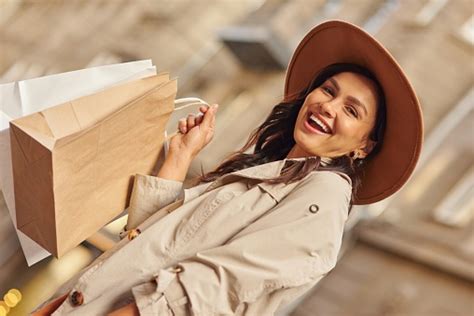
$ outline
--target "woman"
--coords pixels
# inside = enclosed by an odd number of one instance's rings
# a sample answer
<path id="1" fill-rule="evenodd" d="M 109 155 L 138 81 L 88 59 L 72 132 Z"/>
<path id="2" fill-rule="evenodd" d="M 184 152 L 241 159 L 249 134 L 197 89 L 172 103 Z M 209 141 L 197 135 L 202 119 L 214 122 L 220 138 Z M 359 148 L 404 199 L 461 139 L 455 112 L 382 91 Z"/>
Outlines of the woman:
<path id="1" fill-rule="evenodd" d="M 340 21 L 330 21 L 318 25 L 302 40 L 294 54 L 287 71 L 284 100 L 274 108 L 266 120 L 250 136 L 246 145 L 211 172 L 200 177 L 198 186 L 183 190 L 183 181 L 193 158 L 212 140 L 217 107 L 202 107 L 203 117 L 190 116 L 179 123 L 180 132 L 171 139 L 169 154 L 156 177 L 136 175 L 130 203 L 126 237 L 117 246 L 106 252 L 58 291 L 59 298 L 42 309 L 56 312 L 52 315 L 256 315 L 272 315 L 280 306 L 285 305 L 309 290 L 334 267 L 341 243 L 345 221 L 352 204 L 368 204 L 384 199 L 400 189 L 412 172 L 419 157 L 423 134 L 422 118 L 419 103 L 404 73 L 386 50 L 368 34 L 354 25 Z M 253 153 L 245 153 L 254 145 Z"/>

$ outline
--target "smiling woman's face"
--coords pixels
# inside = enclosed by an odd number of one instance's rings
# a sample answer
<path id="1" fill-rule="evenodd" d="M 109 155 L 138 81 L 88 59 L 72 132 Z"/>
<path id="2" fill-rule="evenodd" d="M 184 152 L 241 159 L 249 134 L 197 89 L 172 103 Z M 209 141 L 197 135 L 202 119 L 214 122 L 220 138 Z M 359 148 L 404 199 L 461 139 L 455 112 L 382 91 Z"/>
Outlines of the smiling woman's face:
<path id="1" fill-rule="evenodd" d="M 342 72 L 331 77 L 307 96 L 299 112 L 294 130 L 295 145 L 288 155 L 289 158 L 313 156 L 328 157 L 338 157 L 358 150 L 360 158 L 364 158 L 372 149 L 375 144 L 369 139 L 369 134 L 374 127 L 377 107 L 375 85 L 371 80 L 359 74 L 348 72 Z"/>

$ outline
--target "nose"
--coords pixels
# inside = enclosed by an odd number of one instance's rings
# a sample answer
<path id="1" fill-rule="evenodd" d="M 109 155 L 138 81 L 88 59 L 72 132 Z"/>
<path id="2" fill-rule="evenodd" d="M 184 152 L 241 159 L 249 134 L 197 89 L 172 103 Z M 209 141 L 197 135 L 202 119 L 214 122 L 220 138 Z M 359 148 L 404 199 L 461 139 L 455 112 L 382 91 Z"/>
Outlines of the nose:
<path id="1" fill-rule="evenodd" d="M 332 102 L 323 102 L 325 103 L 321 103 L 320 108 L 321 106 L 321 111 L 322 115 L 326 116 L 330 118 L 334 118 L 336 114 L 334 108 L 334 106 L 330 103 Z"/>

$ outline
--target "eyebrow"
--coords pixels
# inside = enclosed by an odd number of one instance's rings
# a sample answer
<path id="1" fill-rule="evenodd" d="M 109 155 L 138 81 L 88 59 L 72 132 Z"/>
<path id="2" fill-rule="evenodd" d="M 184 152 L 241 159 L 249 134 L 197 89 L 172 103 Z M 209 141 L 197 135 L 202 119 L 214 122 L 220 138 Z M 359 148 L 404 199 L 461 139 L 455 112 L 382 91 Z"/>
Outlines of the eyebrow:
<path id="1" fill-rule="evenodd" d="M 366 116 L 368 116 L 368 113 L 366 108 L 365 105 L 356 98 L 352 96 L 348 96 L 347 98 L 353 103 L 364 110 Z M 328 80 L 335 86 L 338 91 L 340 90 L 340 87 L 337 81 L 333 78 L 329 78 Z"/>

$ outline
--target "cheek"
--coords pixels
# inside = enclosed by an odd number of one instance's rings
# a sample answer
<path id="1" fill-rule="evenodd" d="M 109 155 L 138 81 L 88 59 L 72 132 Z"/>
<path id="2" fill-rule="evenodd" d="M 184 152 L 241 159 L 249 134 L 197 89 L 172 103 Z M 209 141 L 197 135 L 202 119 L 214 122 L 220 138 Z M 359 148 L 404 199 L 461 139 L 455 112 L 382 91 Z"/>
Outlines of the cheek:
<path id="1" fill-rule="evenodd" d="M 307 107 L 304 103 L 303 105 L 300 109 L 298 113 L 297 119 L 296 120 L 295 129 L 302 124 L 305 119 L 306 119 Z"/>
<path id="2" fill-rule="evenodd" d="M 365 126 L 364 126 L 358 122 L 352 122 L 348 120 L 341 122 L 341 120 L 337 126 L 338 130 L 338 134 L 342 137 L 346 138 L 348 140 L 353 140 L 354 142 L 358 142 L 362 140 L 365 136 L 367 133 Z"/>

